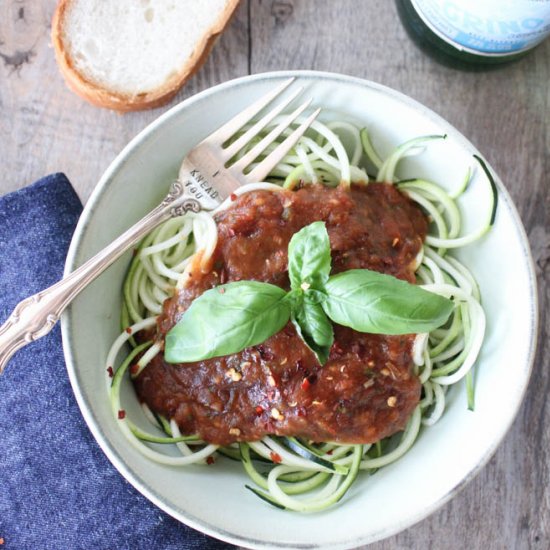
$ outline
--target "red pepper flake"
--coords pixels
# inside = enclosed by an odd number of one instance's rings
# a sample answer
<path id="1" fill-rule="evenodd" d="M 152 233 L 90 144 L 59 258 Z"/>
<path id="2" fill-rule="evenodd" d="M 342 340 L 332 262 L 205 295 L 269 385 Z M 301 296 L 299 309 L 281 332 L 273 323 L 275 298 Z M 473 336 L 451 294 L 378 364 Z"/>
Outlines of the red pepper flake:
<path id="1" fill-rule="evenodd" d="M 271 460 L 276 463 L 280 463 L 282 462 L 282 458 L 281 457 L 278 453 L 272 452 L 271 451 L 270 456 Z"/>
<path id="2" fill-rule="evenodd" d="M 218 289 L 220 294 L 224 294 L 226 290 L 226 289 L 222 287 Z"/>
<path id="3" fill-rule="evenodd" d="M 137 363 L 130 366 L 130 373 L 133 375 L 137 374 L 137 373 L 139 370 L 139 365 Z"/>
<path id="4" fill-rule="evenodd" d="M 125 332 L 131 335 L 132 333 L 132 329 L 131 327 L 127 327 L 125 330 Z"/>
<path id="5" fill-rule="evenodd" d="M 259 416 L 263 414 L 264 410 L 261 406 L 257 405 L 255 409 L 256 415 Z"/>
<path id="6" fill-rule="evenodd" d="M 210 456 L 209 455 L 206 459 L 206 463 L 209 465 L 210 465 L 214 464 L 215 460 L 214 457 Z"/>
<path id="7" fill-rule="evenodd" d="M 262 360 L 269 361 L 271 361 L 274 357 L 272 352 L 263 345 L 256 346 Z"/>
<path id="8" fill-rule="evenodd" d="M 283 330 L 284 333 L 288 336 L 294 336 L 296 333 L 295 329 L 292 324 L 287 324 Z"/>
<path id="9" fill-rule="evenodd" d="M 125 410 L 119 410 L 118 413 L 118 419 L 122 420 L 123 419 L 126 417 L 126 413 Z"/>
<path id="10" fill-rule="evenodd" d="M 327 451 L 328 456 L 329 455 L 332 455 L 333 453 L 333 449 L 331 449 Z"/>
<path id="11" fill-rule="evenodd" d="M 343 350 L 339 344 L 335 341 L 332 346 L 330 351 L 333 353 L 340 355 L 343 353 Z"/>
<path id="12" fill-rule="evenodd" d="M 231 193 L 230 197 L 231 201 L 236 201 L 237 199 L 237 195 L 235 193 Z"/>
<path id="13" fill-rule="evenodd" d="M 304 378 L 301 384 L 301 389 L 305 391 L 306 391 L 310 388 L 311 384 L 308 378 L 306 378 L 308 377 Z"/>
<path id="14" fill-rule="evenodd" d="M 114 374 L 113 367 L 111 366 L 110 365 L 107 369 L 108 374 L 110 378 L 113 378 Z"/>

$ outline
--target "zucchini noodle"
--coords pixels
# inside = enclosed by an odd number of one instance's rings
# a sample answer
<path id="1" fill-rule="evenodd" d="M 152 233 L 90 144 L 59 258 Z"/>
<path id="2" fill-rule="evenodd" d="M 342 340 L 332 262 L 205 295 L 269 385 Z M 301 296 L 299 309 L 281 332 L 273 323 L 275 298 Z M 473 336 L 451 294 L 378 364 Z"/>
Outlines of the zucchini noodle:
<path id="1" fill-rule="evenodd" d="M 414 371 L 422 385 L 421 399 L 403 432 L 371 445 L 349 445 L 333 443 L 313 443 L 290 437 L 268 436 L 259 441 L 235 443 L 225 448 L 206 443 L 197 436 L 181 434 L 175 421 L 158 415 L 142 404 L 142 418 L 154 426 L 146 431 L 129 419 L 121 403 L 121 384 L 124 376 L 136 377 L 161 350 L 161 345 L 150 340 L 138 345 L 133 336 L 138 332 L 151 334 L 165 301 L 174 289 L 184 287 L 191 269 L 206 268 L 217 243 L 217 231 L 213 215 L 229 207 L 231 200 L 227 199 L 212 213 L 189 213 L 166 222 L 150 233 L 136 250 L 123 285 L 122 332 L 113 344 L 106 361 L 106 377 L 113 413 L 124 435 L 142 453 L 153 461 L 174 466 L 211 463 L 219 457 L 241 461 L 254 486 L 246 486 L 257 496 L 279 508 L 302 512 L 316 512 L 327 508 L 340 500 L 359 475 L 372 475 L 380 468 L 395 462 L 411 448 L 423 428 L 435 424 L 444 413 L 449 388 L 465 378 L 468 408 L 474 410 L 473 369 L 484 338 L 485 315 L 481 305 L 478 285 L 469 270 L 447 251 L 470 244 L 480 238 L 490 229 L 495 217 L 497 194 L 492 178 L 482 160 L 476 157 L 491 186 L 491 198 L 486 218 L 473 232 L 461 236 L 461 215 L 457 201 L 471 182 L 472 167 L 454 193 L 424 179 L 397 180 L 396 173 L 401 158 L 420 153 L 433 141 L 446 136 L 427 136 L 415 138 L 400 145 L 385 159 L 378 154 L 367 131 L 345 121 L 321 122 L 315 121 L 308 132 L 270 175 L 269 181 L 243 186 L 236 191 L 237 195 L 260 189 L 276 192 L 311 183 L 322 183 L 328 186 L 368 184 L 367 165 L 377 170 L 376 180 L 394 184 L 420 206 L 430 221 L 429 233 L 417 260 L 417 283 L 426 290 L 453 299 L 456 305 L 448 323 L 428 334 L 417 335 L 413 348 Z M 259 135 L 236 156 L 241 157 L 263 137 Z M 256 160 L 257 164 L 278 145 L 274 142 Z M 263 135 L 284 118 L 280 115 L 267 126 Z M 279 137 L 280 142 L 290 133 L 289 128 Z"/>

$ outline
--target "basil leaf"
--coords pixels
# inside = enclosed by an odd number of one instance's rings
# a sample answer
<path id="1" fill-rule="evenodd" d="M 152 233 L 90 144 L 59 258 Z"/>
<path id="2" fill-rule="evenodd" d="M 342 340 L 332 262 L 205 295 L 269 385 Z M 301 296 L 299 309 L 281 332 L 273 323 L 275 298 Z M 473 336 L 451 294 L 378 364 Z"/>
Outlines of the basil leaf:
<path id="1" fill-rule="evenodd" d="M 305 290 L 310 287 L 322 290 L 329 276 L 331 267 L 331 254 L 329 237 L 324 222 L 319 221 L 310 224 L 293 235 L 288 248 L 288 270 L 292 289 L 301 288 Z"/>
<path id="2" fill-rule="evenodd" d="M 305 299 L 314 304 L 319 304 L 323 302 L 326 298 L 326 293 L 323 291 L 321 291 L 311 288 L 303 292 Z"/>
<path id="3" fill-rule="evenodd" d="M 334 338 L 332 325 L 320 305 L 305 298 L 292 316 L 293 323 L 299 335 L 306 344 L 315 354 L 320 364 L 323 365 L 327 362 L 329 354 Z"/>
<path id="4" fill-rule="evenodd" d="M 287 293 L 283 289 L 270 284 L 253 281 L 240 281 L 221 285 L 205 292 L 194 301 L 177 324 L 167 333 L 165 341 L 165 360 L 170 363 L 178 363 L 191 362 L 236 353 L 248 347 L 261 343 L 284 327 L 290 317 L 290 303 L 285 298 Z"/>
<path id="5" fill-rule="evenodd" d="M 453 301 L 422 289 L 416 285 L 408 283 L 391 276 L 368 270 L 358 269 L 338 274 L 330 278 L 326 284 L 327 299 L 321 305 L 330 319 L 336 323 L 350 327 L 361 332 L 385 334 L 389 335 L 428 332 L 442 325 L 448 318 L 454 307 Z"/>

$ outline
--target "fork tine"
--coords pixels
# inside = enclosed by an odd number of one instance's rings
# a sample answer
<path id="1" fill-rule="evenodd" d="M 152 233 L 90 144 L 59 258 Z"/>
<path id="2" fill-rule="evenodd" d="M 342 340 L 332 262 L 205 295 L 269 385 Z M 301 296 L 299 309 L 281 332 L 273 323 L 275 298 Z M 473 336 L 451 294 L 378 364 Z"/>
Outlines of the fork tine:
<path id="1" fill-rule="evenodd" d="M 322 110 L 318 108 L 297 128 L 271 153 L 249 173 L 244 176 L 247 182 L 250 183 L 263 181 L 265 178 L 284 157 L 302 136 Z"/>
<path id="2" fill-rule="evenodd" d="M 229 139 L 233 135 L 255 116 L 268 104 L 288 87 L 294 80 L 295 80 L 295 76 L 285 81 L 265 95 L 260 98 L 246 108 L 207 137 L 205 141 L 215 141 L 222 143 Z"/>
<path id="3" fill-rule="evenodd" d="M 270 122 L 303 91 L 302 86 L 296 90 L 287 98 L 273 109 L 257 122 L 233 143 L 223 150 L 223 160 L 228 161 L 239 151 Z"/>
<path id="4" fill-rule="evenodd" d="M 266 148 L 270 144 L 281 135 L 304 110 L 308 107 L 311 102 L 311 98 L 297 108 L 295 111 L 288 115 L 272 130 L 257 144 L 249 151 L 234 163 L 230 167 L 233 172 L 244 172 L 244 169 L 256 159 Z"/>

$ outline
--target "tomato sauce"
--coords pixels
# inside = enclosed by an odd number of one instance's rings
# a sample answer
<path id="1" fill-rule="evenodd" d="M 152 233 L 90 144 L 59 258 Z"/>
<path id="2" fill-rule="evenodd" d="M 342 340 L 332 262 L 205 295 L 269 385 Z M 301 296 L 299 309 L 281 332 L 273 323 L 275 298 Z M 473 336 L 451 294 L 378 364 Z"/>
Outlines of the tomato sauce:
<path id="1" fill-rule="evenodd" d="M 193 363 L 175 365 L 166 363 L 160 353 L 142 372 L 135 382 L 137 393 L 153 410 L 175 420 L 184 434 L 198 434 L 206 441 L 224 445 L 240 440 L 253 441 L 270 434 L 302 437 L 314 441 L 331 441 L 345 443 L 371 443 L 403 429 L 420 398 L 421 384 L 412 369 L 412 347 L 415 335 L 389 336 L 360 333 L 334 324 L 335 340 L 327 363 L 322 367 L 289 323 L 284 329 L 263 343 L 236 354 Z M 157 338 L 162 339 L 196 297 L 209 288 L 231 281 L 258 280 L 288 288 L 287 247 L 293 234 L 314 221 L 325 220 L 331 244 L 332 273 L 367 267 L 414 283 L 415 260 L 427 232 L 427 219 L 414 203 L 390 184 L 372 183 L 366 186 L 354 185 L 349 189 L 310 185 L 293 192 L 256 191 L 239 196 L 227 210 L 216 216 L 219 238 L 208 273 L 195 270 L 186 288 L 167 300 L 158 321 Z"/>

